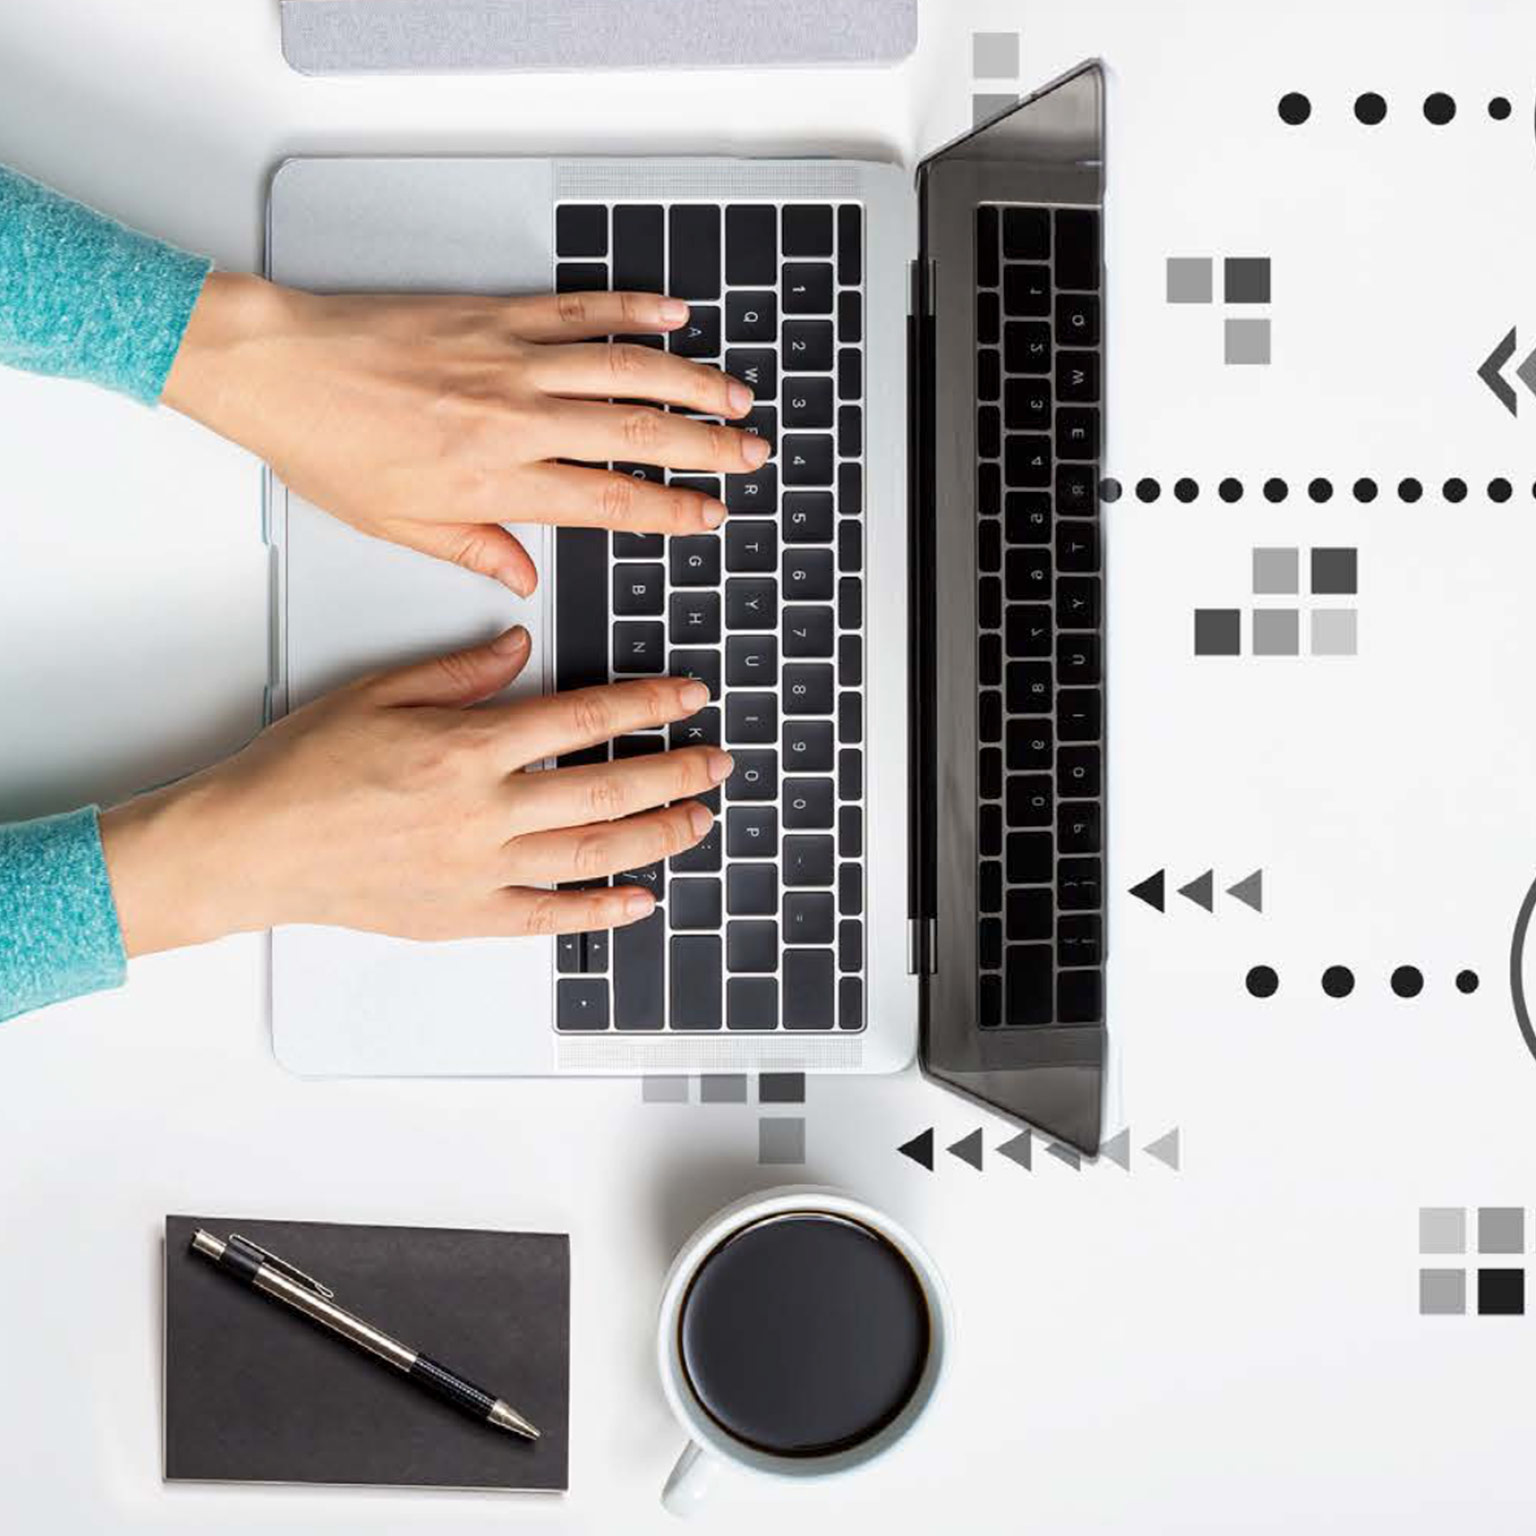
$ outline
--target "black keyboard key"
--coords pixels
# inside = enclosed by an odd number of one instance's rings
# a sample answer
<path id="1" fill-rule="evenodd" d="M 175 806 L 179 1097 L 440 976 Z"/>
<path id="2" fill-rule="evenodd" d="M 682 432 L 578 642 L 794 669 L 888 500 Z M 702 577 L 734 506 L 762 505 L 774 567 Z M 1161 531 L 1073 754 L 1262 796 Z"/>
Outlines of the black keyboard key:
<path id="1" fill-rule="evenodd" d="M 731 348 L 726 351 L 723 363 L 723 371 L 748 386 L 756 399 L 771 402 L 775 394 L 778 382 L 776 353 L 769 349 L 755 348 Z"/>
<path id="2" fill-rule="evenodd" d="M 1059 346 L 1078 348 L 1098 346 L 1100 339 L 1100 304 L 1097 295 L 1072 294 L 1058 296 L 1055 303 L 1055 338 Z"/>
<path id="3" fill-rule="evenodd" d="M 731 917 L 754 916 L 773 917 L 778 909 L 779 889 L 777 868 L 771 863 L 733 863 L 728 869 L 726 879 L 726 908 Z"/>
<path id="4" fill-rule="evenodd" d="M 828 944 L 834 940 L 835 914 L 833 896 L 828 892 L 802 892 L 787 893 L 783 899 L 783 935 L 785 945 Z"/>
<path id="5" fill-rule="evenodd" d="M 862 353 L 857 347 L 842 347 L 837 354 L 837 383 L 839 400 L 858 400 L 863 394 L 863 376 Z"/>
<path id="6" fill-rule="evenodd" d="M 860 515 L 863 509 L 863 489 L 862 466 L 856 462 L 839 464 L 837 478 L 837 497 L 839 513 L 844 517 L 854 517 Z"/>
<path id="7" fill-rule="evenodd" d="M 978 624 L 985 629 L 996 629 L 1002 625 L 1002 585 L 1000 579 L 993 577 L 982 577 L 978 583 Z"/>
<path id="8" fill-rule="evenodd" d="M 995 633 L 987 632 L 978 637 L 978 682 L 983 688 L 992 689 L 1000 688 L 1002 681 L 1002 647 L 1000 639 Z"/>
<path id="9" fill-rule="evenodd" d="M 862 578 L 858 576 L 844 576 L 839 578 L 837 588 L 837 610 L 839 626 L 844 629 L 857 629 L 862 625 L 863 609 L 862 594 Z"/>
<path id="10" fill-rule="evenodd" d="M 778 468 L 771 460 L 752 473 L 726 476 L 724 500 L 730 512 L 751 515 L 771 515 L 777 510 L 778 494 Z"/>
<path id="11" fill-rule="evenodd" d="M 1064 688 L 1059 693 L 1057 703 L 1057 720 L 1060 737 L 1063 743 L 1071 743 L 1096 741 L 1102 733 L 1102 695 L 1098 689 Z"/>
<path id="12" fill-rule="evenodd" d="M 731 518 L 725 525 L 725 569 L 733 573 L 770 573 L 776 571 L 778 562 L 777 531 L 774 521 Z"/>
<path id="13" fill-rule="evenodd" d="M 1048 374 L 1051 367 L 1052 347 L 1050 326 L 1044 322 L 1009 321 L 1004 327 L 1003 336 L 1005 370 L 1011 374 Z"/>
<path id="14" fill-rule="evenodd" d="M 1010 662 L 1006 669 L 1006 703 L 1009 714 L 1016 716 L 1044 715 L 1049 713 L 1052 705 L 1052 683 L 1051 668 L 1048 662 L 1029 661 L 1025 662 Z"/>
<path id="15" fill-rule="evenodd" d="M 730 291 L 725 297 L 725 338 L 728 343 L 772 343 L 778 338 L 778 296 L 772 291 Z M 730 247 L 728 227 L 728 264 Z"/>
<path id="16" fill-rule="evenodd" d="M 1055 491 L 1056 510 L 1061 515 L 1071 517 L 1086 517 L 1095 515 L 1097 508 L 1097 478 L 1095 468 L 1085 464 L 1066 464 L 1061 467 L 1056 476 Z"/>
<path id="17" fill-rule="evenodd" d="M 783 653 L 785 657 L 808 658 L 832 657 L 833 651 L 833 611 L 829 605 L 798 605 L 785 608 L 783 618 Z"/>
<path id="18" fill-rule="evenodd" d="M 781 332 L 781 353 L 782 365 L 786 373 L 811 372 L 830 372 L 833 365 L 833 329 L 830 321 L 815 319 L 785 320 Z"/>
<path id="19" fill-rule="evenodd" d="M 724 787 L 727 798 L 734 802 L 764 802 L 778 799 L 778 764 L 776 751 L 763 749 L 741 749 L 733 753 L 735 767 Z"/>
<path id="20" fill-rule="evenodd" d="M 838 970 L 845 973 L 862 971 L 863 966 L 863 924 L 853 920 L 839 921 L 837 932 Z"/>
<path id="21" fill-rule="evenodd" d="M 778 926 L 774 921 L 733 921 L 726 926 L 726 963 L 728 971 L 733 974 L 770 973 L 779 969 L 779 949 Z"/>
<path id="22" fill-rule="evenodd" d="M 1005 952 L 1005 995 L 1004 1022 L 1011 1026 L 1042 1025 L 1053 1021 L 1053 951 L 1048 943 L 1038 944 L 1009 944 Z"/>
<path id="23" fill-rule="evenodd" d="M 776 281 L 778 264 L 777 210 L 770 204 L 732 204 L 725 210 L 726 276 L 731 284 L 758 284 L 771 285 Z"/>
<path id="24" fill-rule="evenodd" d="M 837 642 L 837 672 L 840 685 L 846 688 L 858 687 L 863 681 L 863 652 L 861 638 L 856 635 L 841 635 Z"/>
<path id="25" fill-rule="evenodd" d="M 984 518 L 979 520 L 977 535 L 977 562 L 979 571 L 986 574 L 995 575 L 1000 573 L 1002 562 L 1002 532 L 999 520 L 995 518 Z"/>
<path id="26" fill-rule="evenodd" d="M 842 976 L 838 983 L 838 1029 L 843 1030 L 857 1030 L 863 1028 L 863 982 L 860 976 Z"/>
<path id="27" fill-rule="evenodd" d="M 1000 457 L 1002 449 L 1002 420 L 1000 410 L 995 406 L 981 406 L 977 414 L 976 451 L 979 457 L 987 459 Z"/>
<path id="28" fill-rule="evenodd" d="M 656 622 L 617 622 L 613 627 L 613 668 L 616 673 L 654 674 L 663 671 L 665 648 L 663 625 Z"/>
<path id="29" fill-rule="evenodd" d="M 1007 894 L 1005 909 L 1005 930 L 1008 941 L 1049 941 L 1053 938 L 1054 916 L 1053 892 L 1047 887 L 1012 889 Z"/>
<path id="30" fill-rule="evenodd" d="M 1062 1023 L 1095 1023 L 1103 1020 L 1103 1005 L 1102 974 L 1096 970 L 1069 970 L 1060 972 L 1057 981 L 1057 1018 Z"/>
<path id="31" fill-rule="evenodd" d="M 776 627 L 778 616 L 778 599 L 777 582 L 771 577 L 745 578 L 733 577 L 725 583 L 725 622 L 728 630 L 771 630 Z"/>
<path id="32" fill-rule="evenodd" d="M 996 346 L 1001 338 L 1001 311 L 998 294 L 990 292 L 980 292 L 977 297 L 976 318 L 976 343 L 983 346 Z"/>
<path id="33" fill-rule="evenodd" d="M 556 936 L 556 948 L 557 974 L 580 973 L 583 969 L 583 934 L 569 933 Z"/>
<path id="34" fill-rule="evenodd" d="M 703 683 L 708 688 L 710 700 L 719 700 L 721 693 L 720 660 L 718 651 L 710 649 L 674 649 L 669 653 L 667 670 L 670 676 L 681 678 L 689 678 Z"/>
<path id="35" fill-rule="evenodd" d="M 618 1029 L 661 1029 L 665 1021 L 664 972 L 664 913 L 658 909 L 641 921 L 613 929 L 614 1001 L 614 1020 Z"/>
<path id="36" fill-rule="evenodd" d="M 627 760 L 642 756 L 653 755 L 667 749 L 665 741 L 659 734 L 636 734 L 619 737 L 613 743 L 613 755 L 615 760 Z"/>
<path id="37" fill-rule="evenodd" d="M 1000 749 L 993 748 L 980 752 L 978 759 L 978 788 L 980 796 L 984 799 L 999 799 L 1003 792 L 1003 757 Z"/>
<path id="38" fill-rule="evenodd" d="M 995 975 L 984 975 L 979 978 L 978 991 L 978 1023 L 983 1027 L 994 1027 L 1002 1024 L 1002 977 Z"/>
<path id="39" fill-rule="evenodd" d="M 776 636 L 732 636 L 727 638 L 725 649 L 726 663 L 726 682 L 729 687 L 770 688 L 774 685 L 778 672 L 778 646 Z"/>
<path id="40" fill-rule="evenodd" d="M 785 493 L 780 521 L 786 543 L 830 543 L 833 537 L 835 519 L 833 493 L 825 490 L 798 490 Z"/>
<path id="41" fill-rule="evenodd" d="M 558 262 L 556 269 L 556 293 L 594 291 L 608 290 L 608 270 L 606 264 L 599 263 Z"/>
<path id="42" fill-rule="evenodd" d="M 1050 495 L 1044 491 L 1009 491 L 1004 508 L 1004 526 L 1007 543 L 1017 545 L 1049 544 L 1051 540 L 1052 515 Z"/>
<path id="43" fill-rule="evenodd" d="M 1004 724 L 1002 694 L 999 690 L 985 689 L 978 695 L 977 712 L 977 736 L 980 743 L 995 745 L 1002 740 Z"/>
<path id="44" fill-rule="evenodd" d="M 712 591 L 685 591 L 673 592 L 669 606 L 669 633 L 671 641 L 677 645 L 717 645 L 721 637 L 721 611 L 719 593 Z M 680 541 L 673 540 L 674 551 Z"/>
<path id="45" fill-rule="evenodd" d="M 718 821 L 700 842 L 688 849 L 670 858 L 669 865 L 674 874 L 716 872 L 721 868 L 722 860 L 721 856 L 722 836 Z"/>
<path id="46" fill-rule="evenodd" d="M 664 610 L 665 570 L 661 564 L 620 563 L 613 567 L 613 613 L 625 616 L 659 616 Z M 570 600 L 570 591 L 567 585 L 564 566 L 560 564 L 558 571 L 557 601 L 562 610 Z M 590 627 L 600 627 L 600 621 L 594 624 L 594 615 L 601 615 L 600 608 L 588 610 L 586 623 Z M 577 531 L 561 529 L 561 534 Z M 562 683 L 560 689 L 572 686 Z"/>
<path id="47" fill-rule="evenodd" d="M 557 1028 L 562 1031 L 594 1031 L 607 1029 L 609 1021 L 609 990 L 607 980 L 602 978 L 562 977 L 557 984 Z"/>
<path id="48" fill-rule="evenodd" d="M 561 258 L 576 257 L 605 257 L 608 253 L 608 217 L 606 205 L 598 204 L 566 204 L 558 207 L 556 213 L 556 255 Z"/>
<path id="49" fill-rule="evenodd" d="M 1100 453 L 1100 422 L 1097 407 L 1063 407 L 1057 414 L 1055 426 L 1055 441 L 1057 457 L 1066 460 L 1097 460 Z"/>
<path id="50" fill-rule="evenodd" d="M 1006 654 L 1013 659 L 1025 659 L 1050 656 L 1054 627 L 1051 610 L 1048 604 L 1016 603 L 1009 606 L 1006 616 L 1005 631 Z M 1010 551 L 1010 559 L 1018 555 L 1031 554 L 1029 550 Z"/>
<path id="51" fill-rule="evenodd" d="M 996 206 L 982 205 L 976 209 L 976 227 L 975 234 L 977 285 L 982 288 L 995 287 L 999 280 L 999 214 Z"/>
<path id="52" fill-rule="evenodd" d="M 1090 351 L 1063 350 L 1056 353 L 1055 380 L 1057 397 L 1064 403 L 1091 403 L 1100 400 L 1101 376 L 1099 353 Z"/>
<path id="53" fill-rule="evenodd" d="M 668 211 L 669 295 L 687 300 L 710 300 L 719 298 L 721 288 L 721 229 L 720 208 L 706 204 L 673 204 Z"/>
<path id="54" fill-rule="evenodd" d="M 716 930 L 722 922 L 722 884 L 717 878 L 673 878 L 667 902 L 670 928 L 674 930 Z"/>
<path id="55" fill-rule="evenodd" d="M 733 689 L 726 695 L 725 708 L 726 737 L 728 746 L 770 744 L 774 741 L 778 725 L 778 702 L 776 694 L 738 691 Z"/>
<path id="56" fill-rule="evenodd" d="M 778 982 L 776 978 L 759 976 L 745 977 L 730 976 L 726 985 L 726 1024 L 728 1030 L 770 1031 L 778 1028 Z"/>
<path id="57" fill-rule="evenodd" d="M 1001 468 L 998 464 L 990 462 L 979 462 L 977 466 L 976 511 L 979 516 L 994 516 L 1002 509 L 1002 479 Z"/>
<path id="58" fill-rule="evenodd" d="M 1063 856 L 1101 852 L 1102 843 L 1101 811 L 1098 801 L 1066 801 L 1058 805 L 1058 846 Z"/>
<path id="59" fill-rule="evenodd" d="M 683 720 L 672 722 L 668 729 L 668 743 L 671 749 L 676 750 L 685 748 L 720 745 L 721 718 L 719 707 L 710 706 Z M 673 927 L 680 926 L 674 922 Z"/>
<path id="60" fill-rule="evenodd" d="M 731 858 L 771 858 L 777 855 L 779 843 L 778 813 L 775 807 L 749 805 L 734 807 L 728 810 L 726 816 L 726 849 Z"/>
<path id="61" fill-rule="evenodd" d="M 832 428 L 834 421 L 833 387 L 831 378 L 823 376 L 796 376 L 786 380 L 782 401 L 785 428 Z"/>
<path id="62" fill-rule="evenodd" d="M 719 585 L 721 572 L 721 545 L 719 535 L 711 534 L 676 536 L 670 540 L 669 553 L 670 578 L 673 587 L 714 587 Z M 674 595 L 674 606 L 678 598 Z"/>
<path id="63" fill-rule="evenodd" d="M 1051 597 L 1053 580 L 1049 549 L 1027 547 L 1008 551 L 1005 563 L 1005 592 L 1008 604 L 1048 602 Z"/>
<path id="64" fill-rule="evenodd" d="M 1063 795 L 1080 796 L 1099 796 L 1102 792 L 1101 752 L 1099 746 L 1075 745 L 1062 747 L 1057 756 L 1057 779 Z"/>
<path id="65" fill-rule="evenodd" d="M 1075 913 L 1062 916 L 1058 923 L 1056 938 L 1059 961 L 1063 966 L 1098 966 L 1103 962 L 1102 919 L 1097 913 Z"/>
<path id="66" fill-rule="evenodd" d="M 837 273 L 839 284 L 856 285 L 860 283 L 862 274 L 862 210 L 857 204 L 844 204 L 837 209 Z"/>
<path id="67" fill-rule="evenodd" d="M 834 787 L 831 778 L 816 777 L 812 778 L 785 778 L 782 799 L 783 823 L 786 830 L 830 830 L 834 824 Z"/>
<path id="68" fill-rule="evenodd" d="M 982 918 L 978 924 L 978 965 L 983 970 L 995 970 L 1001 968 L 1002 958 L 1002 924 L 996 917 Z"/>
<path id="69" fill-rule="evenodd" d="M 834 876 L 834 859 L 833 838 L 823 835 L 798 835 L 784 837 L 782 863 L 785 885 L 789 887 L 831 887 Z M 856 864 L 844 867 L 857 868 Z"/>
<path id="70" fill-rule="evenodd" d="M 782 587 L 786 603 L 801 601 L 831 601 L 834 589 L 833 553 L 829 549 L 791 547 L 785 549 L 782 558 Z"/>
<path id="71" fill-rule="evenodd" d="M 1096 858 L 1063 858 L 1060 862 L 1057 875 L 1057 888 L 1059 904 L 1063 911 L 1090 911 L 1102 908 L 1102 861 Z"/>
<path id="72" fill-rule="evenodd" d="M 1008 881 L 1014 885 L 1050 883 L 1054 873 L 1054 854 L 1052 838 L 1050 832 L 1010 832 L 1007 838 L 1006 867 Z"/>
<path id="73" fill-rule="evenodd" d="M 613 554 L 616 559 L 633 558 L 661 558 L 665 550 L 664 536 L 657 534 L 641 534 L 626 532 L 615 532 L 613 536 Z"/>
<path id="74" fill-rule="evenodd" d="M 835 1022 L 833 955 L 829 949 L 790 949 L 783 956 L 783 1026 L 790 1030 L 831 1030 Z"/>
<path id="75" fill-rule="evenodd" d="M 978 888 L 978 905 L 983 912 L 998 912 L 1002 910 L 1003 900 L 1003 889 L 1002 866 L 999 861 L 987 860 L 982 862 L 979 869 Z"/>
<path id="76" fill-rule="evenodd" d="M 1050 212 L 1044 208 L 1010 207 L 1002 210 L 1002 232 L 1004 253 L 1009 259 L 1040 262 L 1048 260 L 1050 253 Z"/>
<path id="77" fill-rule="evenodd" d="M 713 1030 L 722 1027 L 721 939 L 716 935 L 689 935 L 674 937 L 671 941 L 670 1025 L 674 1030 Z"/>
<path id="78" fill-rule="evenodd" d="M 583 950 L 583 970 L 589 974 L 602 974 L 607 972 L 610 938 L 608 930 L 598 930 L 581 935 Z"/>
<path id="79" fill-rule="evenodd" d="M 824 715 L 833 712 L 833 673 L 830 665 L 803 663 L 784 666 L 782 692 L 784 714 L 789 715 Z"/>
<path id="80" fill-rule="evenodd" d="M 839 340 L 846 343 L 856 343 L 863 339 L 861 295 L 853 290 L 839 293 L 837 303 L 837 332 Z"/>
<path id="81" fill-rule="evenodd" d="M 863 720 L 862 695 L 853 690 L 843 690 L 838 697 L 838 737 L 843 744 L 852 744 L 862 741 L 862 726 Z"/>
<path id="82" fill-rule="evenodd" d="M 677 355 L 693 359 L 713 359 L 719 355 L 721 347 L 721 312 L 718 306 L 696 303 L 691 306 L 688 320 L 667 335 L 668 349 Z"/>
<path id="83" fill-rule="evenodd" d="M 1064 573 L 1083 574 L 1098 572 L 1100 564 L 1100 552 L 1098 526 L 1096 522 L 1087 520 L 1064 521 L 1059 531 L 1056 546 L 1057 568 Z"/>
<path id="84" fill-rule="evenodd" d="M 833 211 L 830 206 L 789 204 L 783 208 L 782 250 L 786 256 L 831 256 L 833 252 Z"/>
<path id="85" fill-rule="evenodd" d="M 607 626 L 602 617 L 608 610 L 607 535 L 600 530 L 562 527 L 556 531 L 557 595 L 555 605 L 556 656 L 555 661 L 556 687 L 561 692 L 605 683 L 608 679 L 609 665 Z"/>
<path id="86" fill-rule="evenodd" d="M 1005 314 L 1012 318 L 1035 318 L 1047 316 L 1051 313 L 1051 281 L 1048 267 L 1039 264 L 1011 263 L 1005 267 L 1003 275 L 1003 305 Z"/>
<path id="87" fill-rule="evenodd" d="M 620 873 L 614 877 L 613 883 L 616 887 L 635 886 L 647 891 L 658 901 L 664 899 L 666 887 L 666 864 L 659 861 L 632 870 Z"/>
<path id="88" fill-rule="evenodd" d="M 1047 718 L 1009 720 L 1006 727 L 1006 755 L 1007 767 L 1011 772 L 1044 773 L 1051 770 L 1054 730 L 1052 721 Z"/>
<path id="89" fill-rule="evenodd" d="M 1023 488 L 1049 486 L 1052 481 L 1052 451 L 1050 438 L 1044 435 L 1020 434 L 1009 436 L 1006 445 L 1004 468 L 1005 480 L 1010 487 Z"/>
<path id="90" fill-rule="evenodd" d="M 1098 629 L 1102 623 L 1101 580 L 1099 576 L 1065 576 L 1058 579 L 1056 593 L 1056 620 L 1060 629 Z"/>
<path id="91" fill-rule="evenodd" d="M 657 205 L 618 205 L 613 212 L 614 267 L 613 280 L 615 290 L 660 293 L 666 290 L 663 254 L 664 250 L 664 209 Z"/>
<path id="92" fill-rule="evenodd" d="M 1100 286 L 1099 215 L 1097 210 L 1064 208 L 1055 212 L 1054 274 L 1058 288 L 1098 290 Z"/>
<path id="93" fill-rule="evenodd" d="M 789 315 L 830 315 L 833 311 L 834 280 L 832 264 L 820 262 L 786 262 L 782 269 L 780 281 L 784 314 Z"/>
<path id="94" fill-rule="evenodd" d="M 780 456 L 785 486 L 829 486 L 833 480 L 834 444 L 830 434 L 785 434 Z"/>
<path id="95" fill-rule="evenodd" d="M 1009 431 L 1042 432 L 1050 430 L 1053 422 L 1052 393 L 1049 381 L 1042 378 L 1009 379 L 1004 398 L 1004 420 Z"/>
<path id="96" fill-rule="evenodd" d="M 778 451 L 778 412 L 772 405 L 759 405 L 753 407 L 746 416 L 736 423 L 740 430 L 750 435 L 761 437 L 769 446 L 770 456 Z"/>
<path id="97" fill-rule="evenodd" d="M 844 747 L 838 753 L 838 797 L 843 800 L 861 799 L 863 791 L 863 753 L 856 749 Z"/>
<path id="98" fill-rule="evenodd" d="M 1002 389 L 1001 356 L 995 348 L 985 347 L 977 352 L 977 381 L 976 390 L 978 401 L 996 401 L 1001 397 Z"/>
<path id="99" fill-rule="evenodd" d="M 1047 775 L 1010 775 L 1007 783 L 1006 814 L 1009 826 L 1014 828 L 1051 827 L 1054 819 L 1054 803 L 1051 778 Z"/>
<path id="100" fill-rule="evenodd" d="M 863 890 L 862 869 L 857 863 L 845 861 L 839 866 L 837 880 L 839 913 L 844 916 L 859 916 L 863 910 Z"/>
<path id="101" fill-rule="evenodd" d="M 798 718 L 785 721 L 781 739 L 781 747 L 786 773 L 830 773 L 833 767 L 834 755 L 831 721 Z"/>

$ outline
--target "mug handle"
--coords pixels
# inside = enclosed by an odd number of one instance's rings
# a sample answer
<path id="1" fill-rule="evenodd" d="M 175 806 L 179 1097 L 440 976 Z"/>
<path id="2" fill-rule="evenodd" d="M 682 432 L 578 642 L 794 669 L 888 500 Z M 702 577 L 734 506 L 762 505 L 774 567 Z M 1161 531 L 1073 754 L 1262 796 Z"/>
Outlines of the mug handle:
<path id="1" fill-rule="evenodd" d="M 702 1508 L 713 1483 L 717 1464 L 696 1442 L 688 1441 L 674 1465 L 661 1492 L 661 1504 L 671 1514 L 680 1518 L 690 1518 Z"/>

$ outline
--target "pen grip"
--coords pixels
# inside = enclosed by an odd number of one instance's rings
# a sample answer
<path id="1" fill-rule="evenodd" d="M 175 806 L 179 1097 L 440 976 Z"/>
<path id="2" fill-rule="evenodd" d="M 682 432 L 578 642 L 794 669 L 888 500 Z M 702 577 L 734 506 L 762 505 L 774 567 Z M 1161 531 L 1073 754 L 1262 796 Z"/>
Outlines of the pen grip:
<path id="1" fill-rule="evenodd" d="M 410 1369 L 409 1375 L 453 1405 L 472 1416 L 482 1420 L 488 1417 L 496 1400 L 487 1392 L 461 1378 L 425 1355 L 418 1355 Z"/>

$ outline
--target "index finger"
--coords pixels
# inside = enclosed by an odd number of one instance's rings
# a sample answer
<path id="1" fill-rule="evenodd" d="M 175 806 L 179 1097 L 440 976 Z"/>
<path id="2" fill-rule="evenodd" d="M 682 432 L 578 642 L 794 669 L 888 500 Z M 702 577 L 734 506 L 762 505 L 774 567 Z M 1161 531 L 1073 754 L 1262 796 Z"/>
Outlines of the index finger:
<path id="1" fill-rule="evenodd" d="M 663 677 L 622 682 L 549 695 L 504 706 L 511 728 L 509 738 L 520 766 L 597 745 L 629 732 L 659 727 L 694 715 L 708 700 L 708 688 L 693 679 Z"/>
<path id="2" fill-rule="evenodd" d="M 628 291 L 581 291 L 518 297 L 507 302 L 513 330 L 523 340 L 542 342 L 582 340 L 611 335 L 668 332 L 676 329 L 689 317 L 688 303 L 657 294 Z"/>

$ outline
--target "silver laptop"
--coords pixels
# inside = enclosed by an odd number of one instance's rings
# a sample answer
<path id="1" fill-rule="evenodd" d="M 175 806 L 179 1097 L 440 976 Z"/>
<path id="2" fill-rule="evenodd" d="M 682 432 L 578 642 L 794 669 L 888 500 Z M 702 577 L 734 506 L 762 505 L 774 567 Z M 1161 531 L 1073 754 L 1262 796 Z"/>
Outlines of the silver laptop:
<path id="1" fill-rule="evenodd" d="M 268 517 L 274 576 L 273 713 L 296 707 L 360 672 L 471 641 L 521 619 L 535 636 L 534 660 L 513 691 L 563 689 L 667 671 L 706 680 L 712 703 L 691 722 L 597 750 L 619 757 L 705 741 L 725 744 L 737 761 L 708 840 L 662 866 L 632 872 L 660 898 L 651 918 L 608 934 L 426 945 L 331 929 L 285 928 L 272 935 L 273 1042 L 284 1064 L 310 1074 L 550 1074 L 784 1070 L 890 1073 L 920 1053 L 928 1073 L 1091 1152 L 1098 1144 L 1105 1051 L 1103 602 L 1097 511 L 1102 410 L 1102 73 L 1090 63 L 907 172 L 890 165 L 835 160 L 295 158 L 275 173 L 269 201 L 268 273 L 282 282 L 321 289 L 540 291 L 615 287 L 665 291 L 691 301 L 691 321 L 666 344 L 746 379 L 759 399 L 750 422 L 776 449 L 761 471 L 707 483 L 732 510 L 720 532 L 683 539 L 519 527 L 544 579 L 526 605 L 492 583 L 358 535 L 271 482 Z"/>

